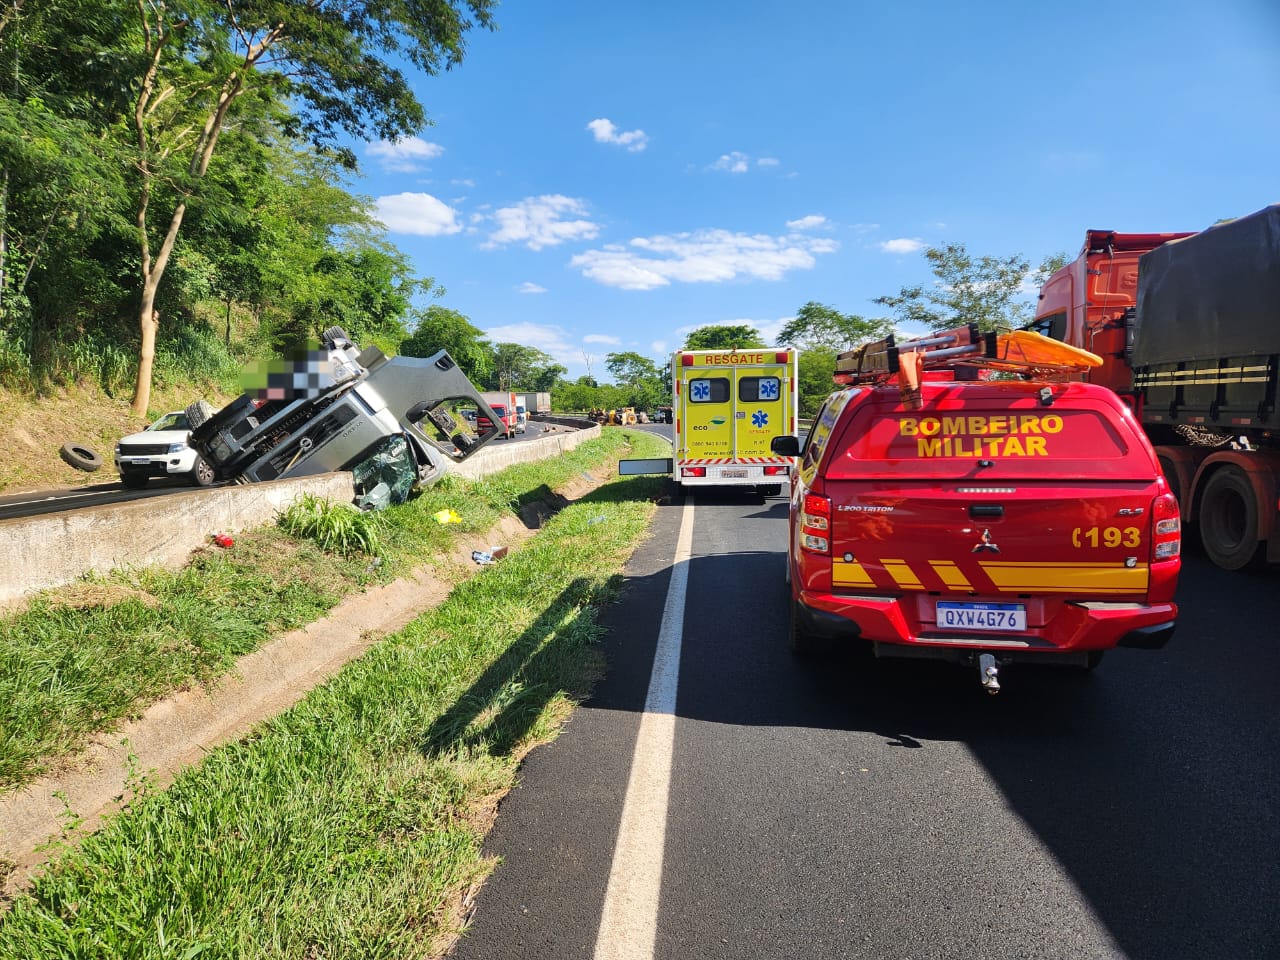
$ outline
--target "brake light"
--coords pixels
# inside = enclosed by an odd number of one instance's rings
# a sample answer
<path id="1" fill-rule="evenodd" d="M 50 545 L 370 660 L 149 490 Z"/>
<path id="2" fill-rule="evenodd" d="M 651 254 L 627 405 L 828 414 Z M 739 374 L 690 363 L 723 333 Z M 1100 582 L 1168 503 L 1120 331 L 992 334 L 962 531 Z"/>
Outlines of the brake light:
<path id="1" fill-rule="evenodd" d="M 788 466 L 765 466 L 763 472 L 765 476 L 775 476 L 786 475 L 788 471 Z"/>
<path id="2" fill-rule="evenodd" d="M 1152 562 L 1170 560 L 1180 556 L 1180 516 L 1177 499 L 1171 494 L 1164 494 L 1154 499 L 1151 510 L 1153 535 L 1151 558 Z"/>
<path id="3" fill-rule="evenodd" d="M 813 552 L 826 554 L 830 552 L 829 530 L 830 525 L 831 503 L 829 498 L 813 494 L 805 494 L 800 516 L 801 534 L 801 545 L 803 549 Z"/>
<path id="4" fill-rule="evenodd" d="M 682 467 L 682 477 L 705 478 L 706 474 L 706 467 Z"/>

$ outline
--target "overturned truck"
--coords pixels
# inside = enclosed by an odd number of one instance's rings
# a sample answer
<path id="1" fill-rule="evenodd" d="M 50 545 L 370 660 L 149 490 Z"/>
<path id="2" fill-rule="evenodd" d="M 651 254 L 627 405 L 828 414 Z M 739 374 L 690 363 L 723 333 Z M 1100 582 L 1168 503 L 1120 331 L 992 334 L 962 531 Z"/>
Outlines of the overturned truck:
<path id="1" fill-rule="evenodd" d="M 204 403 L 191 404 L 186 413 L 193 427 L 189 443 L 211 467 L 217 480 L 250 483 L 350 469 L 355 477 L 358 503 L 374 506 L 403 501 L 413 487 L 435 483 L 453 463 L 461 462 L 498 434 L 496 429 L 474 432 L 458 411 L 474 408 L 493 425 L 500 421 L 445 350 L 429 358 L 387 357 L 376 346 L 360 350 L 339 327 L 324 331 L 319 349 L 269 371 L 255 387 L 215 413 Z"/>

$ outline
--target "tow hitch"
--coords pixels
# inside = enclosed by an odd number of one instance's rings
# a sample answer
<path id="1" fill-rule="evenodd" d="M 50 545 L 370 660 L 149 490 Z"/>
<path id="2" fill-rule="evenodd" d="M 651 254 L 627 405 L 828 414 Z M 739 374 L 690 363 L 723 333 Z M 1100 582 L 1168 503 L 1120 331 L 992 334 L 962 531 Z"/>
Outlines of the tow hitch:
<path id="1" fill-rule="evenodd" d="M 978 656 L 978 669 L 982 686 L 989 694 L 994 695 L 1000 691 L 1000 684 L 998 678 L 999 667 L 993 654 L 983 653 Z"/>

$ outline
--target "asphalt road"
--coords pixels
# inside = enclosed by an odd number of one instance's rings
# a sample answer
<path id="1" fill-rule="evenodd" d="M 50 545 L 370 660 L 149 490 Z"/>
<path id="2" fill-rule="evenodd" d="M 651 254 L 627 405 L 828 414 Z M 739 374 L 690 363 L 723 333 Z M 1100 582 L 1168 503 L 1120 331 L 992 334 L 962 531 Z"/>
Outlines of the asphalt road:
<path id="1" fill-rule="evenodd" d="M 785 645 L 785 501 L 708 491 L 695 497 L 692 539 L 665 816 L 630 870 L 661 865 L 654 944 L 622 944 L 616 956 L 764 958 L 1272 958 L 1280 956 L 1280 699 L 1280 572 L 1226 574 L 1192 552 L 1183 568 L 1179 633 L 1164 651 L 1114 651 L 1091 678 L 1032 668 L 1005 669 L 999 697 L 982 694 L 975 671 L 919 662 L 794 661 Z M 478 898 L 473 926 L 456 951 L 460 959 L 602 957 L 596 946 L 683 506 L 678 503 L 660 508 L 651 536 L 632 559 L 620 603 L 606 611 L 610 673 L 556 743 L 530 754 L 520 787 L 505 800 L 487 849 L 503 861 Z M 652 909 L 639 898 L 619 908 L 634 920 Z"/>

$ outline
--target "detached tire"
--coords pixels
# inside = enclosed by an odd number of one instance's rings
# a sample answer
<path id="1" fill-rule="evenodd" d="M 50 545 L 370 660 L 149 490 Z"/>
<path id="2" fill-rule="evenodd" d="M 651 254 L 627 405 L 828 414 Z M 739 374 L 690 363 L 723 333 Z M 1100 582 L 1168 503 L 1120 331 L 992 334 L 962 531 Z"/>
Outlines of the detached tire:
<path id="1" fill-rule="evenodd" d="M 1246 474 L 1239 467 L 1228 465 L 1221 468 L 1211 476 L 1203 491 L 1199 507 L 1199 529 L 1202 546 L 1209 558 L 1218 566 L 1227 570 L 1240 570 L 1255 564 L 1261 553 L 1261 543 L 1258 538 L 1258 509 L 1253 488 Z"/>
<path id="2" fill-rule="evenodd" d="M 68 443 L 62 446 L 59 454 L 62 460 L 74 468 L 86 472 L 95 472 L 103 466 L 103 459 L 95 452 L 89 448 L 80 444 Z"/>

